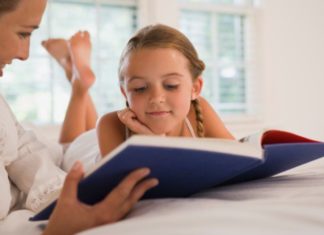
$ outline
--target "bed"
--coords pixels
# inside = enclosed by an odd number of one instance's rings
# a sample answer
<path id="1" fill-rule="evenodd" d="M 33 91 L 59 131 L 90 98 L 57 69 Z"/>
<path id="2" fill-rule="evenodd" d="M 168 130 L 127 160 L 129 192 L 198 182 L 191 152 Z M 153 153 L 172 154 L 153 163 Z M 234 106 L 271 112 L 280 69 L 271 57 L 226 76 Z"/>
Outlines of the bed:
<path id="1" fill-rule="evenodd" d="M 113 224 L 95 228 L 80 234 L 86 235 L 109 234 L 119 235 L 180 234 L 188 235 L 195 234 L 247 234 L 251 235 L 268 234 L 291 234 L 324 235 L 324 157 L 317 160 L 285 172 L 273 177 L 239 184 L 214 188 L 200 193 L 188 198 L 176 199 L 172 198 L 141 201 L 123 221 Z M 5 220 L 0 222 L 0 234 L 22 234 L 26 235 L 41 234 L 40 226 L 42 222 L 29 222 L 28 218 L 34 214 L 27 210 L 18 210 L 11 213 Z"/>

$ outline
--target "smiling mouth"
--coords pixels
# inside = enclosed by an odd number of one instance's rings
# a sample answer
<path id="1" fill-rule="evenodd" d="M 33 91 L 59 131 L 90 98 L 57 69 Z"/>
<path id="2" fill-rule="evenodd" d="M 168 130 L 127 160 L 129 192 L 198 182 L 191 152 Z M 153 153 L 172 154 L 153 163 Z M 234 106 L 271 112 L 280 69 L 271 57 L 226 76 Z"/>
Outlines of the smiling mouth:
<path id="1" fill-rule="evenodd" d="M 147 112 L 148 115 L 155 117 L 162 117 L 170 114 L 172 112 L 170 111 L 155 111 L 151 112 Z"/>

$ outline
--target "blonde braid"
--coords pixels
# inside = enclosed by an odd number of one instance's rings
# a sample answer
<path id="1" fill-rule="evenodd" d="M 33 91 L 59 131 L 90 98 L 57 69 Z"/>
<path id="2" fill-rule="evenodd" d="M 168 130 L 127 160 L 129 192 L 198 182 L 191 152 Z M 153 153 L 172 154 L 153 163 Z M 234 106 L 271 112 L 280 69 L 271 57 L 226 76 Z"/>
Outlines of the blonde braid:
<path id="1" fill-rule="evenodd" d="M 194 99 L 196 100 L 192 100 L 192 103 L 194 107 L 196 116 L 197 126 L 197 131 L 198 137 L 204 137 L 205 132 L 203 122 L 203 117 L 200 104 L 198 99 Z"/>

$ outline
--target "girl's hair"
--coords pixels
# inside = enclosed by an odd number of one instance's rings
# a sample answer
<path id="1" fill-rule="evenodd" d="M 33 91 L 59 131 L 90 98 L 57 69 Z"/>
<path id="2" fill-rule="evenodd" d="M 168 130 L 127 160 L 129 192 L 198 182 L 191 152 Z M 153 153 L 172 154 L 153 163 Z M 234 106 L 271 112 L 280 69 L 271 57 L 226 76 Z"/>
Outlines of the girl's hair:
<path id="1" fill-rule="evenodd" d="M 20 1 L 21 0 L 0 0 L 0 16 L 5 13 L 15 10 L 17 6 Z"/>
<path id="2" fill-rule="evenodd" d="M 205 65 L 203 61 L 199 59 L 197 52 L 192 44 L 188 38 L 183 34 L 179 31 L 171 27 L 165 25 L 159 24 L 147 26 L 138 31 L 128 42 L 123 52 L 120 60 L 119 69 L 119 79 L 122 83 L 124 79 L 123 74 L 123 69 L 124 63 L 126 59 L 133 51 L 138 50 L 145 48 L 169 48 L 178 50 L 182 54 L 186 57 L 189 63 L 188 66 L 193 80 L 196 80 L 202 73 L 205 68 Z M 203 137 L 204 133 L 203 118 L 200 105 L 198 99 L 191 101 L 195 109 L 197 124 L 197 133 L 199 137 Z"/>

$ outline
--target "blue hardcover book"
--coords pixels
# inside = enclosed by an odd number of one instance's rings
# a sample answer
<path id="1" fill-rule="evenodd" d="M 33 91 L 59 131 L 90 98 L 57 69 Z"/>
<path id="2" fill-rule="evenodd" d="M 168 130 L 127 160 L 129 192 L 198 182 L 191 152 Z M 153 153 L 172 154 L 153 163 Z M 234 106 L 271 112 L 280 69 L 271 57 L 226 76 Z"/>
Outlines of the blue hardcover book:
<path id="1" fill-rule="evenodd" d="M 146 193 L 142 199 L 173 197 L 186 197 L 198 192 L 220 185 L 239 182 L 261 178 L 270 176 L 324 156 L 324 143 L 311 140 L 286 132 L 273 130 L 262 133 L 257 144 L 250 141 L 243 142 L 228 140 L 205 138 L 193 139 L 195 138 L 149 136 L 143 136 L 137 135 L 130 138 L 105 157 L 101 162 L 85 175 L 78 188 L 78 196 L 80 200 L 88 204 L 93 204 L 100 201 L 128 174 L 136 168 L 147 167 L 151 169 L 151 176 L 159 179 L 159 185 Z M 35 221 L 48 219 L 55 205 L 55 201 L 29 220 Z"/>

